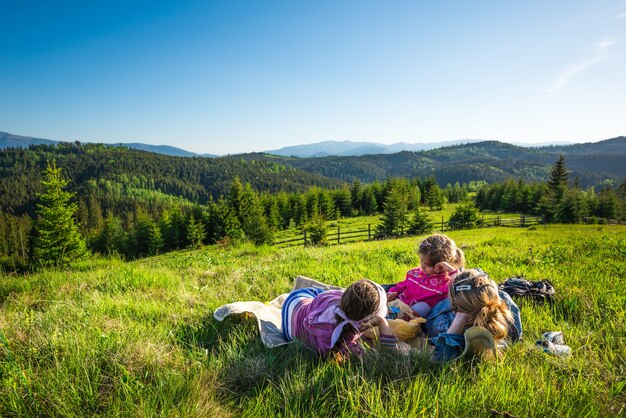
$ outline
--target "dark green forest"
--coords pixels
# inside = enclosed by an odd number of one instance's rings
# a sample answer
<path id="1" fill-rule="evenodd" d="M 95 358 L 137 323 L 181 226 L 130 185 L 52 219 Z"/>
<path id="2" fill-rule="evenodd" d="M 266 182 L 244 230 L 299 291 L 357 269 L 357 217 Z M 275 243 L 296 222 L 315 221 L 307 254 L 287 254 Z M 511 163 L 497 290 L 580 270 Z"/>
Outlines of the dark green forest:
<path id="1" fill-rule="evenodd" d="M 458 227 L 473 227 L 478 221 L 477 211 L 512 212 L 539 215 L 547 222 L 573 223 L 582 222 L 602 222 L 606 219 L 625 220 L 626 176 L 615 180 L 609 176 L 586 177 L 587 187 L 577 171 L 570 171 L 564 155 L 556 156 L 549 165 L 537 167 L 534 175 L 503 176 L 504 168 L 526 170 L 530 168 L 520 160 L 489 160 L 492 164 L 478 162 L 485 152 L 509 159 L 517 147 L 496 143 L 482 143 L 463 148 L 451 147 L 430 151 L 428 161 L 417 153 L 348 157 L 364 165 L 344 164 L 345 159 L 336 157 L 299 159 L 250 154 L 212 159 L 177 157 L 97 144 L 63 143 L 56 145 L 38 145 L 27 148 L 8 148 L 0 151 L 0 269 L 23 270 L 51 264 L 40 255 L 52 253 L 40 243 L 55 241 L 45 237 L 60 236 L 52 221 L 43 222 L 46 213 L 61 213 L 65 219 L 74 219 L 81 238 L 90 251 L 107 255 L 116 254 L 125 258 L 143 257 L 182 248 L 247 240 L 258 244 L 273 243 L 276 231 L 292 228 L 307 230 L 323 243 L 324 221 L 353 216 L 382 214 L 376 233 L 379 237 L 426 232 L 431 226 L 423 211 L 438 209 L 446 202 L 465 202 L 453 216 Z M 60 194 L 45 188 L 51 183 L 44 176 L 58 169 L 57 189 L 67 193 L 65 202 L 54 208 L 42 206 L 46 195 Z M 303 161 L 310 165 L 329 163 L 322 171 L 336 173 L 336 179 L 295 167 Z M 420 169 L 401 170 L 419 160 L 431 167 L 423 176 L 391 175 L 387 173 L 421 173 Z M 361 181 L 360 176 L 367 178 L 369 163 L 383 180 Z M 475 163 L 436 165 L 447 161 L 458 162 L 471 157 Z M 60 249 L 58 260 L 66 260 Z M 468 154 L 462 158 L 459 149 Z M 65 229 L 75 231 L 70 224 Z"/>
<path id="2" fill-rule="evenodd" d="M 617 184 L 626 174 L 626 137 L 620 137 L 589 144 L 579 144 L 556 147 L 523 147 L 495 141 L 489 141 L 444 147 L 428 151 L 356 156 L 333 156 L 313 158 L 303 158 L 283 157 L 257 153 L 238 155 L 232 158 L 260 161 L 270 161 L 292 166 L 307 172 L 315 173 L 349 182 L 357 178 L 363 182 L 381 181 L 394 176 L 407 178 L 435 176 L 442 188 L 448 183 L 478 181 L 485 181 L 492 183 L 521 178 L 527 181 L 544 181 L 548 178 L 551 166 L 561 154 L 567 157 L 571 177 L 579 179 L 581 187 L 601 187 L 607 179 Z"/>

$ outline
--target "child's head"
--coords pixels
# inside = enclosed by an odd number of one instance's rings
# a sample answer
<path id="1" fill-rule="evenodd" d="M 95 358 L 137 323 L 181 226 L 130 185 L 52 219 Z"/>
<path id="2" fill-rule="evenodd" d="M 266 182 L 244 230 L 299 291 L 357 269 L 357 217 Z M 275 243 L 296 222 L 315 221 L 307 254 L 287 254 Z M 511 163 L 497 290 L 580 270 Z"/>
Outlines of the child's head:
<path id="1" fill-rule="evenodd" d="M 463 251 L 457 247 L 454 241 L 445 235 L 441 234 L 434 234 L 425 239 L 420 243 L 418 251 L 421 263 L 421 269 L 428 274 L 433 274 L 435 266 L 441 262 L 445 262 L 457 267 L 463 267 L 465 264 L 465 259 Z"/>
<path id="2" fill-rule="evenodd" d="M 449 299 L 454 310 L 468 314 L 468 325 L 480 326 L 489 330 L 496 341 L 506 338 L 509 325 L 513 320 L 512 315 L 505 302 L 499 297 L 498 286 L 485 273 L 472 269 L 461 272 L 450 284 L 449 293 Z"/>
<path id="3" fill-rule="evenodd" d="M 340 303 L 340 308 L 351 321 L 360 321 L 367 317 L 376 313 L 380 313 L 384 316 L 387 312 L 386 303 L 386 294 L 380 286 L 371 281 L 366 279 L 362 279 L 351 284 L 345 291 L 342 296 Z"/>

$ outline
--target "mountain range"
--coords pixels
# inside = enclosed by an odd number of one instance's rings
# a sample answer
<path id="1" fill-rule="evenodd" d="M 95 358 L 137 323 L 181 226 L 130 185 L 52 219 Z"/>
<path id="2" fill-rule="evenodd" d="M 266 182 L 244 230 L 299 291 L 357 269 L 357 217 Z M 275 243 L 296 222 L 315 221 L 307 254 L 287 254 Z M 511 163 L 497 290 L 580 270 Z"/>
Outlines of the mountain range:
<path id="1" fill-rule="evenodd" d="M 424 151 L 449 146 L 485 142 L 479 139 L 462 139 L 458 140 L 420 143 L 412 143 L 400 142 L 392 144 L 385 144 L 373 142 L 353 141 L 324 141 L 316 143 L 298 145 L 263 151 L 263 153 L 281 156 L 306 158 L 313 157 L 340 156 L 356 156 L 382 154 L 391 154 L 406 151 Z M 218 157 L 214 154 L 199 154 L 179 148 L 167 145 L 154 145 L 142 143 L 116 143 L 108 145 L 124 147 L 173 156 L 192 157 Z M 30 145 L 45 144 L 55 144 L 60 141 L 16 135 L 0 131 L 0 149 L 10 147 L 18 147 L 25 148 Z M 514 144 L 522 147 L 555 146 L 567 146 L 571 143 L 563 142 L 548 142 L 539 144 L 518 143 Z"/>
<path id="2" fill-rule="evenodd" d="M 577 177 L 582 187 L 601 186 L 607 180 L 614 183 L 620 182 L 626 174 L 626 137 L 623 136 L 594 143 L 532 147 L 523 147 L 495 141 L 486 141 L 455 145 L 417 152 L 404 151 L 392 154 L 383 154 L 352 156 L 332 156 L 309 158 L 287 157 L 261 153 L 240 154 L 228 158 L 262 161 L 270 161 L 278 164 L 291 166 L 300 170 L 350 182 L 357 179 L 363 182 L 381 181 L 390 177 L 427 177 L 433 175 L 441 185 L 483 180 L 489 183 L 500 182 L 508 178 L 519 178 L 528 181 L 543 181 L 547 179 L 552 166 L 561 153 L 565 156 L 571 180 Z"/>
<path id="3" fill-rule="evenodd" d="M 310 158 L 288 157 L 264 153 L 239 154 L 216 158 L 180 157 L 122 146 L 71 142 L 57 142 L 23 137 L 18 146 L 6 146 L 0 150 L 0 211 L 14 214 L 33 213 L 36 196 L 42 189 L 40 180 L 47 163 L 55 160 L 69 181 L 71 190 L 77 192 L 79 197 L 85 199 L 92 193 L 115 200 L 117 206 L 131 208 L 139 198 L 153 205 L 173 199 L 183 199 L 190 202 L 203 203 L 226 196 L 234 179 L 238 178 L 259 192 L 302 191 L 311 187 L 330 188 L 347 187 L 356 180 L 365 183 L 384 181 L 391 177 L 420 178 L 435 177 L 439 185 L 485 181 L 491 185 L 509 179 L 520 179 L 528 182 L 545 181 L 560 154 L 565 156 L 570 182 L 579 184 L 582 188 L 594 187 L 598 190 L 607 185 L 621 185 L 626 177 L 626 137 L 622 136 L 594 143 L 537 147 L 523 147 L 495 141 L 474 142 L 421 151 L 403 151 L 391 154 L 372 154 L 356 156 L 331 156 Z M 15 137 L 4 134 L 0 139 L 15 141 Z M 158 150 L 172 152 L 168 147 L 158 146 Z M 22 147 L 23 141 L 30 141 L 30 147 Z"/>
<path id="4" fill-rule="evenodd" d="M 425 151 L 450 146 L 476 143 L 485 141 L 480 139 L 462 139 L 458 140 L 420 143 L 412 143 L 400 142 L 392 144 L 386 144 L 371 142 L 345 141 L 325 141 L 316 143 L 283 147 L 279 149 L 264 151 L 265 153 L 279 156 L 308 158 L 313 157 L 340 156 L 356 156 L 382 154 L 392 154 L 404 151 L 414 151 L 412 152 Z M 547 142 L 545 143 L 535 144 L 519 143 L 513 144 L 524 147 L 531 147 L 553 145 L 565 146 L 570 144 L 566 142 Z"/>
<path id="5" fill-rule="evenodd" d="M 204 157 L 213 158 L 218 156 L 213 154 L 199 154 L 175 147 L 167 145 L 156 145 L 140 143 L 116 143 L 107 145 L 118 147 L 123 147 L 173 156 L 186 157 Z M 0 149 L 9 148 L 26 148 L 31 145 L 41 145 L 39 144 L 53 145 L 57 144 L 61 141 L 16 135 L 0 131 Z"/>

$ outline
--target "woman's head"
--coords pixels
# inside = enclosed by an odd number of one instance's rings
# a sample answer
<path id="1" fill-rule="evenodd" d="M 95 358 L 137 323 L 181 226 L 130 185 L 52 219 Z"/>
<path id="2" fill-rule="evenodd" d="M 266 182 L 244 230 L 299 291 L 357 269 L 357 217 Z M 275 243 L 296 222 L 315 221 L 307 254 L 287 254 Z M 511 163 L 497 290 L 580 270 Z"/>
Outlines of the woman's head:
<path id="1" fill-rule="evenodd" d="M 418 252 L 420 256 L 421 266 L 422 270 L 429 274 L 433 274 L 435 266 L 441 262 L 445 262 L 457 267 L 463 267 L 465 264 L 465 259 L 463 251 L 457 247 L 454 241 L 445 235 L 441 234 L 435 234 L 428 237 L 421 242 L 419 246 Z"/>
<path id="2" fill-rule="evenodd" d="M 489 330 L 496 341 L 506 338 L 509 326 L 514 319 L 507 305 L 499 296 L 498 288 L 495 282 L 484 273 L 473 269 L 462 271 L 451 283 L 449 290 L 449 299 L 454 310 L 468 314 L 468 324 L 474 326 L 481 326 Z"/>
<path id="3" fill-rule="evenodd" d="M 351 321 L 359 321 L 375 313 L 382 312 L 382 307 L 384 307 L 383 316 L 386 311 L 386 295 L 383 289 L 371 281 L 366 279 L 362 279 L 351 284 L 345 291 L 342 296 L 340 303 L 340 308 Z"/>

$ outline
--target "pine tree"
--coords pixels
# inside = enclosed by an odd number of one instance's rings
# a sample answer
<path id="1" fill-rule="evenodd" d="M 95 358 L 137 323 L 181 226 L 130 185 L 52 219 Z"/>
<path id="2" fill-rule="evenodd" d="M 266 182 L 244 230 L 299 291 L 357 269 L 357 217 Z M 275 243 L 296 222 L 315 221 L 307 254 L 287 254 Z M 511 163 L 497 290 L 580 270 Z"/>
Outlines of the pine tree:
<path id="1" fill-rule="evenodd" d="M 431 176 L 424 183 L 424 203 L 432 210 L 439 210 L 443 207 L 444 199 L 443 193 L 440 188 L 435 178 Z"/>
<path id="2" fill-rule="evenodd" d="M 432 231 L 433 227 L 433 224 L 427 214 L 418 207 L 413 211 L 413 216 L 409 224 L 408 234 L 412 234 L 421 235 Z"/>
<path id="3" fill-rule="evenodd" d="M 200 220 L 196 220 L 192 213 L 187 220 L 186 225 L 186 239 L 190 247 L 196 248 L 200 248 L 204 239 L 205 235 L 204 226 Z"/>
<path id="4" fill-rule="evenodd" d="M 41 182 L 46 192 L 38 195 L 40 201 L 37 205 L 38 218 L 35 225 L 36 233 L 33 244 L 33 258 L 43 266 L 62 266 L 67 265 L 72 261 L 84 257 L 87 253 L 85 241 L 79 232 L 78 226 L 74 220 L 77 209 L 77 203 L 69 203 L 74 194 L 63 190 L 69 182 L 61 177 L 61 169 L 56 167 L 56 161 L 51 164 L 49 162 L 44 172 L 46 178 Z"/>
<path id="5" fill-rule="evenodd" d="M 472 201 L 466 201 L 461 204 L 455 209 L 451 215 L 449 220 L 449 224 L 450 228 L 454 230 L 465 229 L 470 229 L 476 227 L 480 220 L 478 214 L 478 210 Z"/>
<path id="6" fill-rule="evenodd" d="M 360 181 L 357 179 L 355 179 L 350 190 L 351 194 L 352 207 L 355 213 L 361 214 L 363 209 L 362 204 L 362 200 L 363 190 Z"/>
<path id="7" fill-rule="evenodd" d="M 378 227 L 378 233 L 384 236 L 394 236 L 401 235 L 404 231 L 407 219 L 408 205 L 408 199 L 406 194 L 398 187 L 392 187 L 387 194 L 384 204 L 384 212 L 382 218 L 382 223 Z"/>
<path id="8" fill-rule="evenodd" d="M 568 174 L 565 164 L 565 159 L 564 155 L 560 155 L 558 159 L 555 163 L 551 170 L 550 176 L 547 183 L 550 190 L 553 194 L 556 203 L 560 202 L 567 188 L 567 184 Z"/>

